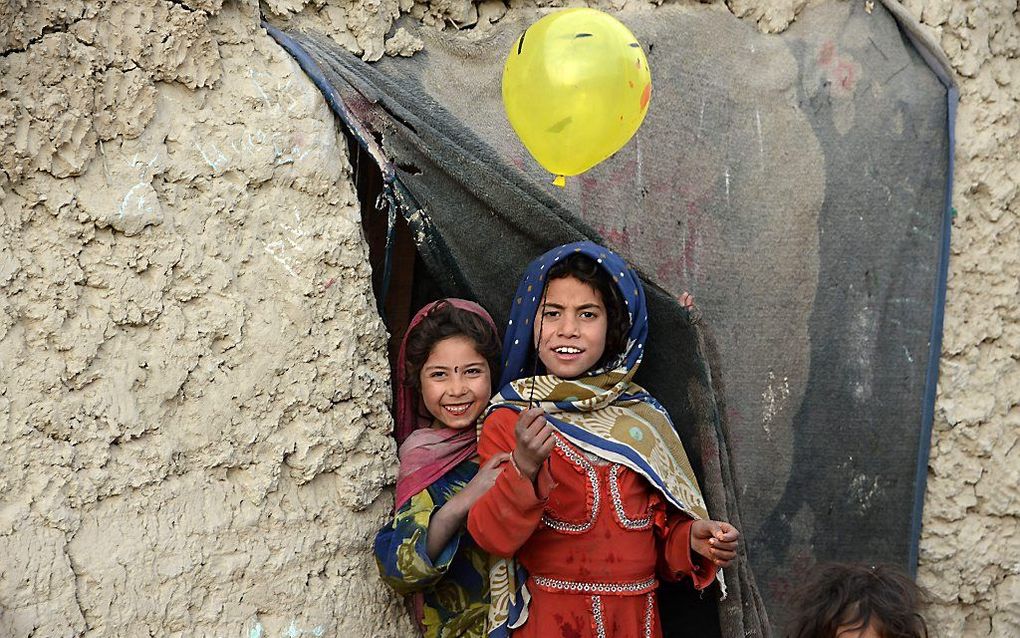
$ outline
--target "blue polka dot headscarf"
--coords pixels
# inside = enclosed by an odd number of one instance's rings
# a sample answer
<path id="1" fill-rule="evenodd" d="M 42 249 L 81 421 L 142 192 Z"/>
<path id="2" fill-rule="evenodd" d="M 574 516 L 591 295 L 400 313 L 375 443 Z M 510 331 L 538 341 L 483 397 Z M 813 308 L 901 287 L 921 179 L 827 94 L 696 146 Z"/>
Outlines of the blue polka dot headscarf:
<path id="1" fill-rule="evenodd" d="M 620 367 L 632 370 L 640 363 L 648 330 L 648 316 L 643 287 L 638 276 L 621 257 L 607 248 L 589 241 L 582 241 L 556 247 L 533 261 L 525 271 L 513 300 L 503 346 L 503 371 L 500 383 L 501 388 L 512 381 L 533 375 L 535 371 L 534 326 L 550 268 L 573 254 L 583 254 L 591 258 L 612 277 L 624 301 L 630 324 L 626 341 L 626 349 L 617 359 L 598 369 L 588 371 L 589 376 Z"/>

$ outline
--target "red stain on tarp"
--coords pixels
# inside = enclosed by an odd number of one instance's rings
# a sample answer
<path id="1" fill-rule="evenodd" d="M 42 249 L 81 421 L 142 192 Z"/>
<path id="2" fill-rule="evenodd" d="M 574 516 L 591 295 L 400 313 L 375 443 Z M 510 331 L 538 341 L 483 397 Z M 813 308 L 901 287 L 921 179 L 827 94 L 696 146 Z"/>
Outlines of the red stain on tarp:
<path id="1" fill-rule="evenodd" d="M 852 92 L 860 76 L 860 66 L 852 57 L 839 55 L 836 49 L 836 45 L 831 41 L 826 41 L 820 48 L 817 58 L 817 62 L 820 68 L 824 70 L 826 78 L 832 85 L 836 94 L 846 95 Z"/>
<path id="2" fill-rule="evenodd" d="M 596 229 L 610 247 L 624 252 L 628 252 L 631 242 L 630 237 L 626 229 L 610 227 L 605 225 L 597 225 Z"/>
<path id="3" fill-rule="evenodd" d="M 823 43 L 818 56 L 818 65 L 824 67 L 828 65 L 832 60 L 835 54 L 835 44 L 830 40 Z"/>
<path id="4" fill-rule="evenodd" d="M 604 198 L 603 192 L 630 187 L 636 179 L 637 173 L 637 162 L 633 159 L 618 163 L 609 163 L 603 167 L 609 169 L 608 174 L 599 170 L 600 177 L 594 177 L 592 172 L 586 173 L 579 176 L 580 190 L 580 208 L 581 216 L 585 217 L 588 211 L 598 207 Z"/>
<path id="5" fill-rule="evenodd" d="M 855 65 L 845 60 L 840 60 L 833 72 L 836 81 L 840 87 L 847 91 L 851 90 L 856 83 L 857 75 Z"/>

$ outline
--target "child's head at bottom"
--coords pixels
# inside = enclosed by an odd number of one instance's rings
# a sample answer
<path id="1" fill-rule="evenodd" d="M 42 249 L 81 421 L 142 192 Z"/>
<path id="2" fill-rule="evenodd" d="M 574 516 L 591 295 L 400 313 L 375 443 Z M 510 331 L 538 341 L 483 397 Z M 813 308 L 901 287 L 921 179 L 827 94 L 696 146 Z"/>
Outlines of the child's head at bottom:
<path id="1" fill-rule="evenodd" d="M 436 303 L 408 333 L 404 348 L 405 361 L 404 382 L 419 393 L 424 406 L 431 416 L 445 426 L 458 429 L 472 426 L 485 408 L 492 393 L 493 372 L 499 369 L 500 348 L 498 335 L 488 316 L 444 300 Z"/>
<path id="2" fill-rule="evenodd" d="M 602 367 L 624 352 L 629 324 L 628 315 L 619 289 L 608 272 L 588 255 L 576 253 L 559 262 L 549 270 L 547 284 L 533 324 L 538 357 L 549 373 L 564 379 L 576 378 L 595 368 Z"/>
<path id="3" fill-rule="evenodd" d="M 831 564 L 818 567 L 798 590 L 790 610 L 788 638 L 927 638 L 927 625 L 920 613 L 925 599 L 923 591 L 909 578 L 897 570 L 886 566 L 869 566 L 849 564 Z"/>

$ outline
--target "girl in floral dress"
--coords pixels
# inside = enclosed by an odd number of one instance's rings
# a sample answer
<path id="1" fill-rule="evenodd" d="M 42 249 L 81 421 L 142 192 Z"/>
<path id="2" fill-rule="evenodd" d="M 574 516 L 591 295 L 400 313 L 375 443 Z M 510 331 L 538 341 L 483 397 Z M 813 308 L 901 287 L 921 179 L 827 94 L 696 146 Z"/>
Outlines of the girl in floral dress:
<path id="1" fill-rule="evenodd" d="M 397 383 L 396 435 L 399 443 L 400 468 L 396 488 L 396 511 L 393 521 L 378 532 L 375 542 L 375 554 L 382 578 L 399 593 L 410 595 L 424 638 L 482 638 L 485 634 L 489 590 L 486 555 L 465 530 L 468 508 L 492 485 L 508 455 L 492 454 L 480 468 L 476 456 L 476 422 L 492 394 L 492 372 L 498 370 L 499 346 L 497 331 L 489 314 L 477 304 L 457 299 L 446 299 L 427 305 L 414 316 L 402 343 L 396 371 Z"/>

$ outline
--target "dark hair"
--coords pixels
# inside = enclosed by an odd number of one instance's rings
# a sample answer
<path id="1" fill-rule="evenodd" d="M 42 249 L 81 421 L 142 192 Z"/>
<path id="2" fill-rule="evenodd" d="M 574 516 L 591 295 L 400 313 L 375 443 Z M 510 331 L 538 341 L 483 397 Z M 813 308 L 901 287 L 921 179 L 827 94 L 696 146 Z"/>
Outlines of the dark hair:
<path id="1" fill-rule="evenodd" d="M 630 323 L 623 299 L 619 289 L 608 272 L 589 256 L 576 252 L 550 268 L 548 276 L 549 281 L 562 278 L 573 277 L 600 293 L 607 315 L 607 328 L 605 352 L 595 367 L 602 367 L 623 353 L 625 349 Z"/>
<path id="2" fill-rule="evenodd" d="M 900 571 L 887 566 L 869 566 L 849 564 L 830 564 L 815 568 L 814 576 L 807 579 L 795 593 L 786 637 L 791 638 L 835 638 L 839 628 L 862 630 L 872 623 L 883 638 L 928 638 L 927 626 L 919 611 L 927 599 L 924 591 Z"/>
<path id="3" fill-rule="evenodd" d="M 407 337 L 405 349 L 405 384 L 420 390 L 420 373 L 434 346 L 439 342 L 450 337 L 463 336 L 473 341 L 476 349 L 485 359 L 488 364 L 492 383 L 498 381 L 500 366 L 500 344 L 498 334 L 484 318 L 473 312 L 456 307 L 449 303 L 441 302 L 431 310 L 426 315 Z"/>

